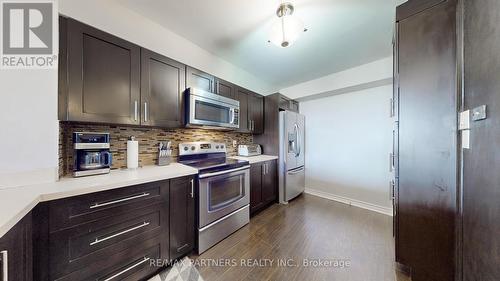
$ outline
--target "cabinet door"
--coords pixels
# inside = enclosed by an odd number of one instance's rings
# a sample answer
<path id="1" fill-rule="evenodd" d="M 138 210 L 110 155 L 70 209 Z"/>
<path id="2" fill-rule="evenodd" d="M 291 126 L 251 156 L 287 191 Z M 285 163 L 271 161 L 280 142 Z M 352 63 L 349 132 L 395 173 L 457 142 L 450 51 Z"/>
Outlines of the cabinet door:
<path id="1" fill-rule="evenodd" d="M 140 47 L 109 34 L 68 18 L 67 25 L 67 49 L 62 51 L 67 57 L 67 86 L 68 92 L 67 111 L 67 120 L 72 121 L 79 121 L 124 124 L 139 124 L 140 78 Z"/>
<path id="2" fill-rule="evenodd" d="M 262 181 L 263 167 L 263 163 L 257 163 L 251 165 L 250 172 L 250 209 L 251 213 L 255 212 L 260 208 L 263 203 L 262 198 Z"/>
<path id="3" fill-rule="evenodd" d="M 280 96 L 279 104 L 279 108 L 283 110 L 287 110 L 299 113 L 299 104 L 298 102 L 287 98 L 283 96 Z"/>
<path id="4" fill-rule="evenodd" d="M 141 124 L 146 125 L 174 128 L 182 126 L 183 121 L 182 98 L 185 87 L 185 65 L 161 55 L 145 49 L 141 49 Z"/>
<path id="5" fill-rule="evenodd" d="M 262 187 L 262 200 L 267 203 L 276 201 L 277 197 L 277 168 L 276 161 L 269 161 L 264 163 L 264 171 Z"/>
<path id="6" fill-rule="evenodd" d="M 0 280 L 5 281 L 29 281 L 33 280 L 32 272 L 33 268 L 32 241 L 31 213 L 30 213 L 25 217 L 0 239 Z M 6 271 L 4 271 L 4 267 L 6 267 Z"/>
<path id="7" fill-rule="evenodd" d="M 195 88 L 203 90 L 209 92 L 213 93 L 214 91 L 214 85 L 215 80 L 214 76 L 196 69 L 188 66 L 186 69 L 186 88 Z"/>
<path id="8" fill-rule="evenodd" d="M 250 121 L 250 131 L 255 134 L 262 134 L 264 131 L 264 110 L 263 97 L 259 95 L 255 94 L 248 94 L 248 118 Z"/>
<path id="9" fill-rule="evenodd" d="M 215 89 L 215 93 L 222 96 L 233 99 L 235 99 L 236 95 L 236 87 L 235 85 L 231 83 L 218 78 L 216 78 Z"/>
<path id="10" fill-rule="evenodd" d="M 248 92 L 243 89 L 238 87 L 236 93 L 236 98 L 240 103 L 240 109 L 239 128 L 238 132 L 249 132 L 249 128 L 250 128 L 249 124 L 248 113 L 248 96 L 249 96 Z"/>
<path id="11" fill-rule="evenodd" d="M 170 259 L 176 259 L 191 252 L 194 248 L 195 234 L 195 194 L 194 177 L 185 177 L 183 178 L 175 179 L 171 180 L 170 191 Z"/>

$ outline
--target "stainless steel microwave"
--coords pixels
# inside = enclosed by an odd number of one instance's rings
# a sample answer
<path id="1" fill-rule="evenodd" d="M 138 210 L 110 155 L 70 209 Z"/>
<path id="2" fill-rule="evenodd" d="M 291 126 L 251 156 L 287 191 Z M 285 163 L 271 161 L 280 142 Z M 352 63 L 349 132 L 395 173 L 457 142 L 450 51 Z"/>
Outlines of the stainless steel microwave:
<path id="1" fill-rule="evenodd" d="M 186 92 L 186 127 L 197 127 L 222 129 L 231 130 L 239 128 L 239 116 L 240 110 L 239 105 L 239 101 L 194 88 L 189 88 Z"/>

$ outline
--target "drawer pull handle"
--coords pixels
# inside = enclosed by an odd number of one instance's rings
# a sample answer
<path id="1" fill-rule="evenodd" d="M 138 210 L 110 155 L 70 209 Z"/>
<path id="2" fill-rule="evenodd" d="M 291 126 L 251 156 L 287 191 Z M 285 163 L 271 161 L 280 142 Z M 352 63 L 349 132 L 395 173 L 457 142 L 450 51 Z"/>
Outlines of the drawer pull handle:
<path id="1" fill-rule="evenodd" d="M 1 256 L 2 268 L 2 280 L 8 281 L 9 280 L 8 273 L 8 251 L 6 250 L 0 252 Z"/>
<path id="2" fill-rule="evenodd" d="M 189 247 L 189 244 L 184 244 L 184 245 L 178 248 L 177 247 L 177 251 L 178 253 L 183 251 L 185 248 Z"/>
<path id="3" fill-rule="evenodd" d="M 103 280 L 104 281 L 109 281 L 114 279 L 125 273 L 142 264 L 150 260 L 150 258 L 146 257 L 145 256 L 142 260 L 127 268 Z"/>
<path id="4" fill-rule="evenodd" d="M 95 203 L 90 206 L 90 209 L 98 208 L 101 207 L 115 204 L 143 197 L 146 197 L 150 195 L 150 193 L 143 192 L 142 194 L 124 198 L 116 200 L 103 203 Z"/>
<path id="5" fill-rule="evenodd" d="M 151 223 L 149 222 L 144 222 L 141 224 L 123 231 L 117 233 L 106 237 L 101 239 L 97 238 L 92 242 L 88 245 L 92 246 L 98 244 L 102 242 L 119 236 L 130 232 L 147 226 Z"/>

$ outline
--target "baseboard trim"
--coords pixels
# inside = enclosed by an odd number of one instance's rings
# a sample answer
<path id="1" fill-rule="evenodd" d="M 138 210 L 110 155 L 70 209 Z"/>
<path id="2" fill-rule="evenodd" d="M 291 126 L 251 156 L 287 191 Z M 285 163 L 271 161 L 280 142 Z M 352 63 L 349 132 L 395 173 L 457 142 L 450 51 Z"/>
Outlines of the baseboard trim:
<path id="1" fill-rule="evenodd" d="M 325 192 L 312 189 L 306 187 L 305 193 L 322 198 L 331 200 L 353 206 L 361 208 L 389 216 L 393 216 L 393 212 L 392 208 L 385 207 L 370 203 L 342 196 L 332 194 Z"/>

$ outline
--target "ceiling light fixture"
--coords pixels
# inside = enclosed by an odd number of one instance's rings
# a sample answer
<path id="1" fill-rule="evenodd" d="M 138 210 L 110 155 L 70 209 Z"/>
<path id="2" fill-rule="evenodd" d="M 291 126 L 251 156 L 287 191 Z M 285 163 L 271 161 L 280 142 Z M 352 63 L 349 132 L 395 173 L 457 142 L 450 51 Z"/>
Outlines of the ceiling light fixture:
<path id="1" fill-rule="evenodd" d="M 278 18 L 272 27 L 269 36 L 268 42 L 272 43 L 279 47 L 283 47 L 284 48 L 292 45 L 299 37 L 303 32 L 308 30 L 304 28 L 304 24 L 297 17 L 293 16 L 294 6 L 289 2 L 282 2 L 278 8 L 276 14 Z"/>

